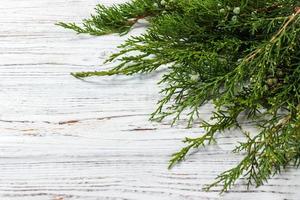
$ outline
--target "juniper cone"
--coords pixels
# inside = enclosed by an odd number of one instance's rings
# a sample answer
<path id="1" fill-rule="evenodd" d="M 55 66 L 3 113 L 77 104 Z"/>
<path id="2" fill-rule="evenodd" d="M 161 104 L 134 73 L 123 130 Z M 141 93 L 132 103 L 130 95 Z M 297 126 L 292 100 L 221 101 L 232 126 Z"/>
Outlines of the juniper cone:
<path id="1" fill-rule="evenodd" d="M 94 14 L 89 18 L 84 20 L 82 25 L 61 22 L 57 25 L 82 33 L 94 35 L 101 35 L 113 33 L 126 34 L 138 20 L 144 18 L 149 21 L 147 32 L 141 35 L 129 38 L 125 43 L 120 46 L 120 51 L 109 58 L 107 62 L 118 60 L 120 64 L 107 71 L 97 71 L 73 73 L 75 77 L 83 78 L 89 76 L 132 75 L 138 73 L 150 73 L 162 67 L 168 66 L 160 82 L 165 87 L 161 92 L 164 96 L 158 103 L 158 108 L 152 115 L 151 119 L 160 121 L 169 116 L 174 116 L 174 124 L 183 113 L 187 113 L 189 127 L 199 122 L 199 108 L 210 101 L 216 106 L 210 122 L 203 121 L 200 125 L 207 132 L 197 138 L 185 138 L 186 146 L 172 156 L 169 167 L 185 159 L 191 149 L 198 148 L 215 142 L 215 135 L 226 130 L 225 134 L 230 134 L 230 129 L 240 129 L 245 136 L 245 141 L 238 143 L 233 152 L 244 155 L 243 159 L 234 167 L 220 174 L 212 184 L 207 186 L 207 190 L 218 185 L 222 186 L 221 192 L 228 191 L 241 176 L 246 180 L 248 186 L 252 185 L 259 186 L 266 182 L 270 177 L 280 172 L 288 166 L 300 166 L 300 0 L 294 0 L 153 0 L 134 0 L 127 3 L 106 7 L 102 5 L 97 5 Z M 258 127 L 257 133 L 251 133 L 244 130 L 240 120 L 241 115 Z"/>

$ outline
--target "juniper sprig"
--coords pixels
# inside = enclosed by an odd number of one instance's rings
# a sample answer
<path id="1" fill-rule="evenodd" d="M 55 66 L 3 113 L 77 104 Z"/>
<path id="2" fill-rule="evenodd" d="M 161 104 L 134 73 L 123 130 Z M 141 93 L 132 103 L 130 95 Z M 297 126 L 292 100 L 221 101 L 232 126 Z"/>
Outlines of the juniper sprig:
<path id="1" fill-rule="evenodd" d="M 161 93 L 165 96 L 159 101 L 157 110 L 152 114 L 151 119 L 162 120 L 169 115 L 174 117 L 173 124 L 177 121 L 182 114 L 187 113 L 189 126 L 198 123 L 199 111 L 202 105 L 211 102 L 216 106 L 210 122 L 201 122 L 200 126 L 206 130 L 206 134 L 197 138 L 187 138 L 183 141 L 188 145 L 172 156 L 169 167 L 185 159 L 191 149 L 207 145 L 215 141 L 216 134 L 230 129 L 237 128 L 245 135 L 246 141 L 238 143 L 233 152 L 238 153 L 246 153 L 238 165 L 219 175 L 216 179 L 207 189 L 222 184 L 222 192 L 230 189 L 240 177 L 244 177 L 247 181 L 248 186 L 253 185 L 260 186 L 272 176 L 278 173 L 284 168 L 290 165 L 299 166 L 300 160 L 300 2 L 295 0 L 156 0 L 133 0 L 127 3 L 106 7 L 102 5 L 97 5 L 96 14 L 84 20 L 82 27 L 72 23 L 57 23 L 62 27 L 74 30 L 78 33 L 86 33 L 94 35 L 100 35 L 114 33 L 124 34 L 129 32 L 132 27 L 139 19 L 145 18 L 150 22 L 146 32 L 139 36 L 130 37 L 125 43 L 120 46 L 120 51 L 110 57 L 108 61 L 120 61 L 117 66 L 107 71 L 83 72 L 72 74 L 77 77 L 113 75 L 119 74 L 128 75 L 139 73 L 149 73 L 162 67 L 168 67 L 160 82 L 164 87 Z M 250 133 L 243 130 L 243 126 L 240 119 L 242 115 L 258 127 L 258 133 Z"/>

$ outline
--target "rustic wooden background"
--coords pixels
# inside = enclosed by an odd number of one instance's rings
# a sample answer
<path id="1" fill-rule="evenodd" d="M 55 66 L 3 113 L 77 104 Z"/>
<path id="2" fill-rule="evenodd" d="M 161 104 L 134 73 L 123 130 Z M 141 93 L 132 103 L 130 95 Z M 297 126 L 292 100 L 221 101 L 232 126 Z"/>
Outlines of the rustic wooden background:
<path id="1" fill-rule="evenodd" d="M 200 190 L 203 185 L 211 182 L 216 175 L 237 163 L 240 157 L 230 153 L 235 141 L 243 139 L 238 132 L 220 135 L 218 145 L 199 151 L 182 164 L 168 172 L 167 163 L 171 154 L 182 146 L 181 139 L 187 136 L 194 136 L 204 133 L 201 129 L 195 128 L 188 130 L 181 124 L 171 128 L 168 122 L 159 124 L 148 121 L 149 114 L 154 110 L 158 95 L 159 88 L 156 84 L 159 74 L 144 76 L 126 77 L 92 78 L 82 81 L 69 76 L 70 72 L 99 69 L 104 59 L 110 54 L 116 51 L 116 46 L 128 37 L 109 36 L 97 37 L 77 35 L 54 25 L 58 21 L 77 21 L 89 15 L 96 3 L 112 4 L 123 1 L 111 0 L 2 0 L 0 4 L 0 200 L 7 200 L 84 200 L 107 199 L 198 199 L 273 199 L 300 199 L 300 171 L 292 168 L 273 178 L 265 186 L 247 191 L 242 181 L 230 192 L 220 196 L 217 189 L 207 193 Z M 208 117 L 211 110 L 209 105 L 203 110 L 202 117 Z M 138 34 L 144 30 L 140 27 L 133 30 L 130 34 Z"/>

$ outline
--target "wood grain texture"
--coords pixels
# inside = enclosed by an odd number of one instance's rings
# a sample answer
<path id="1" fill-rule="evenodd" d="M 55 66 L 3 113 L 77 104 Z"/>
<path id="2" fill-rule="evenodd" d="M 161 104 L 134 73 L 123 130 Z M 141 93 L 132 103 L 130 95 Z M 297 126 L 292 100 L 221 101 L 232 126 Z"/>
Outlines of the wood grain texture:
<path id="1" fill-rule="evenodd" d="M 158 95 L 159 87 L 155 84 L 161 74 L 156 74 L 144 76 L 92 78 L 82 81 L 69 76 L 70 72 L 98 69 L 108 67 L 100 65 L 106 57 L 113 52 L 117 51 L 116 46 L 128 37 L 109 36 L 95 37 L 78 35 L 53 25 L 58 21 L 77 21 L 89 15 L 96 3 L 102 2 L 107 5 L 123 1 L 111 0 L 10 0 L 0 2 L 0 200 L 51 200 L 142 199 L 165 199 L 169 200 L 184 199 L 247 199 L 251 200 L 268 199 L 277 200 L 290 199 L 300 199 L 300 170 L 290 168 L 270 180 L 268 184 L 259 188 L 251 188 L 248 192 L 242 181 L 230 192 L 220 196 L 217 189 L 207 193 L 201 190 L 202 185 L 212 182 L 216 175 L 236 164 L 241 157 L 230 152 L 235 142 L 243 139 L 240 133 L 235 131 L 219 136 L 218 144 L 193 154 L 188 160 L 170 171 L 166 170 L 169 156 L 182 145 L 181 138 L 203 134 L 203 130 L 196 128 L 186 130 L 183 123 L 171 128 L 168 122 L 160 124 L 148 122 L 149 114 L 154 110 Z M 211 105 L 203 109 L 202 116 L 207 119 L 211 111 Z M 130 34 L 140 34 L 144 28 L 136 28 Z"/>

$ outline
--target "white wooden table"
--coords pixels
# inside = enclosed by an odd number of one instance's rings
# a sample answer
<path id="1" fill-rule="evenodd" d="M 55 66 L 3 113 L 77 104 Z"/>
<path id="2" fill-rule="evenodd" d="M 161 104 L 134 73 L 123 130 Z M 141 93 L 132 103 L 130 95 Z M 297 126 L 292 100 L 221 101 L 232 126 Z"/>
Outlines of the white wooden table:
<path id="1" fill-rule="evenodd" d="M 242 137 L 237 131 L 220 137 L 218 145 L 200 151 L 190 157 L 187 161 L 171 170 L 167 170 L 167 163 L 170 155 L 182 145 L 181 139 L 187 136 L 196 136 L 204 132 L 197 128 L 187 130 L 183 124 L 171 128 L 168 122 L 157 124 L 148 121 L 149 114 L 154 110 L 158 95 L 159 88 L 156 84 L 160 74 L 144 76 L 127 77 L 89 78 L 85 82 L 69 76 L 70 72 L 99 69 L 104 59 L 111 53 L 116 51 L 116 46 L 127 38 L 115 36 L 94 37 L 78 35 L 54 25 L 56 21 L 77 21 L 89 15 L 96 3 L 102 2 L 107 5 L 121 1 L 107 0 L 2 0 L 0 6 L 0 200 L 58 200 L 135 199 L 171 199 L 201 199 L 273 199 L 300 199 L 300 170 L 291 168 L 270 180 L 265 186 L 247 191 L 242 181 L 232 191 L 221 196 L 215 191 L 206 193 L 200 189 L 205 184 L 212 182 L 216 175 L 234 165 L 241 158 L 230 153 L 234 143 Z M 208 116 L 210 112 L 210 106 L 203 111 L 202 117 Z M 130 34 L 138 34 L 144 30 L 138 27 Z"/>

